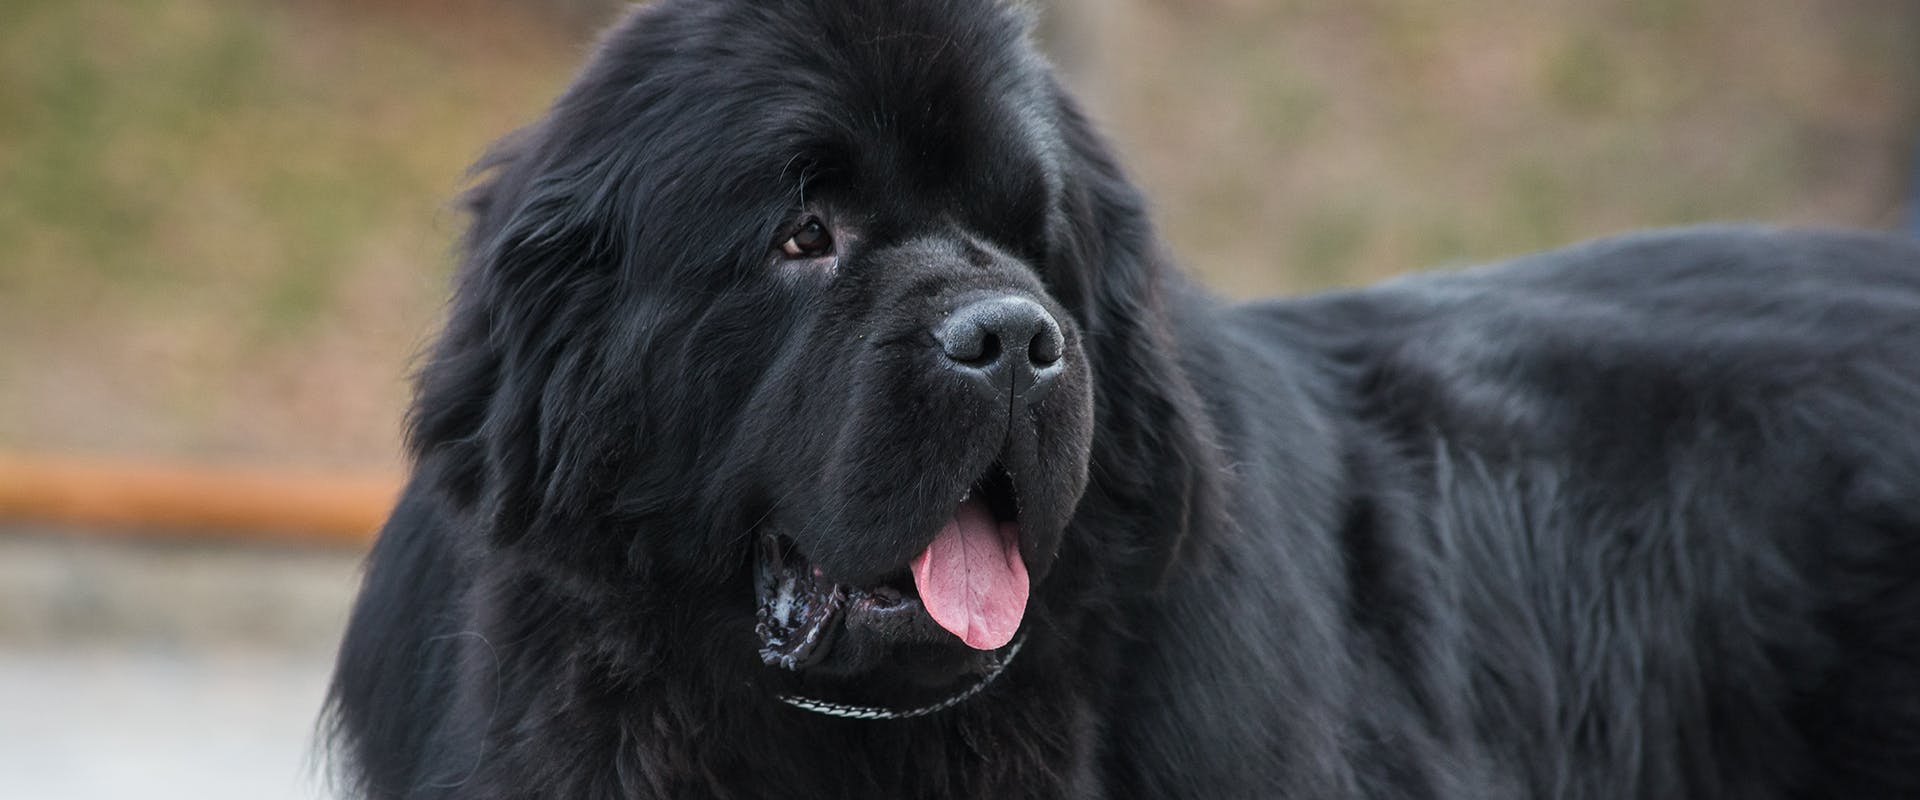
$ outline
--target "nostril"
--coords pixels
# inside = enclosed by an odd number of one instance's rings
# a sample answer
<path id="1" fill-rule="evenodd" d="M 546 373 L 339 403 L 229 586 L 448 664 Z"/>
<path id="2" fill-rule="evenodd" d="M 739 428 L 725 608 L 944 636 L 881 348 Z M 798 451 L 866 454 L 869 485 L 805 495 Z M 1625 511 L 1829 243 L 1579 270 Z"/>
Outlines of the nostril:
<path id="1" fill-rule="evenodd" d="M 1058 362 L 1062 356 L 1063 344 L 1062 336 L 1056 327 L 1047 324 L 1034 337 L 1028 346 L 1028 359 L 1033 365 L 1044 368 Z"/>
<path id="2" fill-rule="evenodd" d="M 970 357 L 959 357 L 949 353 L 955 360 L 968 366 L 983 367 L 991 364 L 998 360 L 1002 350 L 999 337 L 992 333 L 987 333 L 981 338 L 975 353 Z"/>
<path id="3" fill-rule="evenodd" d="M 1035 339 L 1029 349 L 1029 361 L 1036 366 L 1045 367 L 1057 362 L 1059 355 L 1057 348 L 1051 348 L 1041 339 Z"/>

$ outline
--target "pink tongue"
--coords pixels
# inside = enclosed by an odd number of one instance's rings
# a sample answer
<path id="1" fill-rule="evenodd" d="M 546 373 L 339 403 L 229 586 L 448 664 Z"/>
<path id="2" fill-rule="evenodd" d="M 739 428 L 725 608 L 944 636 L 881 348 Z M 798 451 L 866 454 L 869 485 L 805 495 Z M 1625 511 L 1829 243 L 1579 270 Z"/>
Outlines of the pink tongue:
<path id="1" fill-rule="evenodd" d="M 940 531 L 933 542 L 910 565 L 921 600 L 933 620 L 977 650 L 992 650 L 1006 645 L 1019 628 L 1029 593 L 1028 573 L 1019 552 L 1018 525 L 997 522 L 983 501 L 969 500 L 959 504 L 954 517 Z"/>

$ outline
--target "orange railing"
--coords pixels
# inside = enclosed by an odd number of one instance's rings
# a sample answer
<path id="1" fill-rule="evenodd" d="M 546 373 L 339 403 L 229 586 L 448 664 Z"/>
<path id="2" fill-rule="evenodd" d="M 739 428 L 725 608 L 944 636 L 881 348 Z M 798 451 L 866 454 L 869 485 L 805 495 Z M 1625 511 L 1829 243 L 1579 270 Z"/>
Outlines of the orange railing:
<path id="1" fill-rule="evenodd" d="M 355 475 L 232 466 L 192 465 L 123 459 L 40 455 L 0 454 L 0 520 L 35 521 L 88 530 L 103 530 L 133 534 L 210 535 L 234 538 L 309 541 L 365 546 L 389 511 L 402 484 L 398 475 Z"/>

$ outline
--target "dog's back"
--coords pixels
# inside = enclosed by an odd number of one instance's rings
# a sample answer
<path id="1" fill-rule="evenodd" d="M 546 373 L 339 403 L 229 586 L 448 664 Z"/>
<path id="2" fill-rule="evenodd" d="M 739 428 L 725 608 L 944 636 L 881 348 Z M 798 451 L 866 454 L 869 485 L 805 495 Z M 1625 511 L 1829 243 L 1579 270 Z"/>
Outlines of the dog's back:
<path id="1" fill-rule="evenodd" d="M 1365 630 L 1353 701 L 1392 726 L 1376 757 L 1426 777 L 1405 785 L 1464 785 L 1468 794 L 1555 797 L 1896 797 L 1920 794 L 1920 245 L 1871 235 L 1707 228 L 1610 239 L 1474 270 L 1409 278 L 1379 287 L 1235 308 L 1224 324 L 1319 375 L 1307 385 L 1356 449 L 1348 455 L 1348 512 L 1339 545 L 1346 562 L 1346 607 Z M 1259 438 L 1228 442 L 1244 472 L 1238 485 L 1259 504 Z M 1250 552 L 1295 546 L 1278 535 L 1239 543 Z M 1243 646 L 1173 635 L 1172 649 Z M 1280 396 L 1250 375 L 1241 396 Z M 1296 401 L 1263 409 L 1277 417 L 1299 414 Z"/>

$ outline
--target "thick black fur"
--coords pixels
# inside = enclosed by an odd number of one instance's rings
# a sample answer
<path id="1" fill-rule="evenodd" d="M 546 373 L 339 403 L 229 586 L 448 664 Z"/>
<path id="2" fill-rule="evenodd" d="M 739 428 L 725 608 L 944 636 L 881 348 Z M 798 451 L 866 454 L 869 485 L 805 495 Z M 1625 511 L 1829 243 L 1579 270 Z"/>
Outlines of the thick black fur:
<path id="1" fill-rule="evenodd" d="M 1228 306 L 1199 292 L 1165 262 L 1135 191 L 1028 44 L 1023 14 L 985 0 L 666 0 L 618 27 L 544 120 L 506 141 L 489 161 L 447 329 L 421 373 L 410 435 L 416 474 L 375 549 L 333 684 L 329 723 L 344 790 L 372 798 L 855 797 L 1885 798 L 1920 796 L 1920 246 L 1874 235 L 1712 228 L 1617 238 L 1486 267 L 1307 298 Z M 997 457 L 1015 474 L 1033 586 L 1024 652 L 991 688 L 953 709 L 908 722 L 832 720 L 775 701 L 797 685 L 864 702 L 911 704 L 942 695 L 877 669 L 865 678 L 808 683 L 757 658 L 749 570 L 754 536 L 779 530 L 836 580 L 865 581 L 904 565 L 952 510 L 953 493 Z M 935 363 L 929 329 L 966 291 L 1032 296 L 1060 319 L 1068 344 L 1062 386 L 1029 409 L 973 403 Z M 808 211 L 830 218 L 842 249 L 828 260 L 782 260 L 778 244 Z"/>

